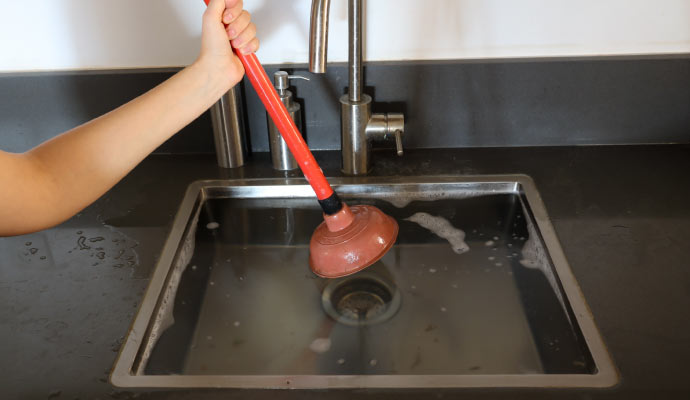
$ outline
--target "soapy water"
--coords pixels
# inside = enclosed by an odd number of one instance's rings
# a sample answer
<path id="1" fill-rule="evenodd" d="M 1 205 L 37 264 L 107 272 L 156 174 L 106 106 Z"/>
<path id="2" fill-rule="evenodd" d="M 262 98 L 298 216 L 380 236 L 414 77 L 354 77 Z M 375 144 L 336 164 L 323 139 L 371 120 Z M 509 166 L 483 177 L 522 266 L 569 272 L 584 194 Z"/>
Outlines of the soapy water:
<path id="1" fill-rule="evenodd" d="M 470 247 L 466 244 L 464 231 L 454 227 L 449 221 L 442 217 L 434 216 L 423 212 L 419 212 L 405 219 L 405 220 L 413 222 L 430 231 L 436 235 L 448 241 L 453 250 L 456 254 L 463 254 L 470 250 Z"/>

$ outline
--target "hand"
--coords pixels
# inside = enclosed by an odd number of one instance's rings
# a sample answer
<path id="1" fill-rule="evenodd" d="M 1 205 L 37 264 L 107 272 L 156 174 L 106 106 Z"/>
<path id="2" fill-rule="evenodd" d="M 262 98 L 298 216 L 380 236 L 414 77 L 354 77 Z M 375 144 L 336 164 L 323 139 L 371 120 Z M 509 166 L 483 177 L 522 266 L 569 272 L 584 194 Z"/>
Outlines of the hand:
<path id="1" fill-rule="evenodd" d="M 256 27 L 251 21 L 250 14 L 243 7 L 243 0 L 211 0 L 203 16 L 201 50 L 197 62 L 205 66 L 210 73 L 219 75 L 226 79 L 221 80 L 229 89 L 242 79 L 244 72 L 241 62 L 233 53 L 232 47 L 238 48 L 244 54 L 252 53 L 258 50 L 260 41 L 256 37 Z"/>

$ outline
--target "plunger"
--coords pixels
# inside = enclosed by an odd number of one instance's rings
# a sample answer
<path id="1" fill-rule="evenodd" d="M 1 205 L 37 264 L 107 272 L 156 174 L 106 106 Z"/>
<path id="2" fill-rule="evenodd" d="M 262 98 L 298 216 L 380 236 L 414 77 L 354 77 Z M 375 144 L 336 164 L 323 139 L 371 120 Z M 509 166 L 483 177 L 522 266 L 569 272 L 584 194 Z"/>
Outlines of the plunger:
<path id="1" fill-rule="evenodd" d="M 395 220 L 374 206 L 364 205 L 347 206 L 331 187 L 277 93 L 255 54 L 242 54 L 239 49 L 233 48 L 235 53 L 242 63 L 248 78 L 300 167 L 306 179 L 313 189 L 323 212 L 324 221 L 315 229 L 310 242 L 310 268 L 317 275 L 327 278 L 337 278 L 355 273 L 375 263 L 394 245 L 398 232 L 398 225 Z M 210 0 L 204 0 L 207 5 Z"/>

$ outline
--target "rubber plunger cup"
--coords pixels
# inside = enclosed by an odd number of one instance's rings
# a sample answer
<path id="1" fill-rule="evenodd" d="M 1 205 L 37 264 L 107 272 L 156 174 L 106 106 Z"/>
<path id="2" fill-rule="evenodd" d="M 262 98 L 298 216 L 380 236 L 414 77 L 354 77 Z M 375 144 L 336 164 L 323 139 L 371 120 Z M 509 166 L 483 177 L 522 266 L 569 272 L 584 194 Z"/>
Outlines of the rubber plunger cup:
<path id="1" fill-rule="evenodd" d="M 243 64 L 246 75 L 299 165 L 305 177 L 313 189 L 324 212 L 325 222 L 318 226 L 312 238 L 310 248 L 310 266 L 317 275 L 332 278 L 348 275 L 363 269 L 377 261 L 394 244 L 398 230 L 397 223 L 373 206 L 353 206 L 351 210 L 341 201 L 328 182 L 287 110 L 255 54 L 243 54 L 237 49 L 232 49 Z M 210 0 L 204 0 L 207 6 Z"/>
<path id="2" fill-rule="evenodd" d="M 332 215 L 323 214 L 325 221 L 317 227 L 311 239 L 310 246 L 310 267 L 315 274 L 327 278 L 337 278 L 355 273 L 375 263 L 392 247 L 396 240 L 398 232 L 398 225 L 395 220 L 373 206 L 357 205 L 350 208 L 344 203 L 341 211 Z"/>

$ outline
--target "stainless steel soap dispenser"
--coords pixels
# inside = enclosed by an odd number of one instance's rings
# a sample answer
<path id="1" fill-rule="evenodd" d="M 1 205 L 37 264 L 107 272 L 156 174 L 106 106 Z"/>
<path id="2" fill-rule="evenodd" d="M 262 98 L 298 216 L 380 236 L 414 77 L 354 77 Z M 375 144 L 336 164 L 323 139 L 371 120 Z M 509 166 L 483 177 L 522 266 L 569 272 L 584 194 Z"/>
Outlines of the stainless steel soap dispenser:
<path id="1" fill-rule="evenodd" d="M 277 170 L 292 170 L 298 168 L 298 164 L 292 155 L 286 143 L 280 134 L 278 129 L 267 113 L 267 118 L 269 137 L 269 143 L 273 168 Z M 284 71 L 278 71 L 274 73 L 274 85 L 278 93 L 281 100 L 286 107 L 297 128 L 302 132 L 301 120 L 300 105 L 294 101 L 292 92 L 289 90 L 289 79 L 302 79 L 309 80 L 308 78 L 296 75 L 290 75 Z"/>

